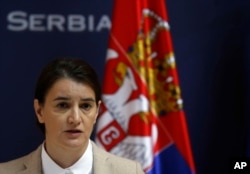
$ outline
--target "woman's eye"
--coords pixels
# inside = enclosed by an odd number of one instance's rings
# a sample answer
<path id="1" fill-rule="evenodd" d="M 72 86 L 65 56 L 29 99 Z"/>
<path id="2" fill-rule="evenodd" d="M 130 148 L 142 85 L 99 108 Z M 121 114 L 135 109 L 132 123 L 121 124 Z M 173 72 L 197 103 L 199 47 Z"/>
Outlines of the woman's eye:
<path id="1" fill-rule="evenodd" d="M 87 103 L 83 104 L 82 103 L 81 108 L 83 108 L 85 110 L 89 110 L 91 107 L 91 105 Z"/>
<path id="2" fill-rule="evenodd" d="M 57 104 L 57 107 L 62 108 L 67 108 L 68 106 L 68 104 L 66 103 L 61 103 Z"/>

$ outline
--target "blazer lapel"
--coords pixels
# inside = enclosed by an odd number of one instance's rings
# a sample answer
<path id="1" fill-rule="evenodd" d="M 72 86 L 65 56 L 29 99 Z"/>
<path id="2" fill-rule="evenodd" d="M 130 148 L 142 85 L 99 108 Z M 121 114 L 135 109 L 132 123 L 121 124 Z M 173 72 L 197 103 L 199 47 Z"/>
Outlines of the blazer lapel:
<path id="1" fill-rule="evenodd" d="M 20 174 L 42 174 L 41 159 L 41 147 L 43 146 L 39 146 L 37 149 L 26 157 L 23 163 L 24 167 L 24 170 L 17 173 Z"/>
<path id="2" fill-rule="evenodd" d="M 93 168 L 94 172 L 92 173 L 96 174 L 105 173 L 110 174 L 114 174 L 114 169 L 113 164 L 109 161 L 109 157 L 107 155 L 105 151 L 99 148 L 92 142 L 93 151 L 94 161 Z"/>

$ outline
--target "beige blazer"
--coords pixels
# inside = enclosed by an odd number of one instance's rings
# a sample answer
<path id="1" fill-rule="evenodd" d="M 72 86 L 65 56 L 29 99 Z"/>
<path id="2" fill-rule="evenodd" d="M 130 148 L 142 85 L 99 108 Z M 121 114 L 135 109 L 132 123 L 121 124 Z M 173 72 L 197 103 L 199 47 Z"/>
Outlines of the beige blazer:
<path id="1" fill-rule="evenodd" d="M 98 147 L 92 142 L 93 147 L 93 151 L 94 161 L 93 168 L 94 174 L 144 174 L 144 173 L 139 163 L 123 158 L 118 157 L 111 154 L 103 150 Z M 41 146 L 42 148 L 41 144 L 36 150 L 25 156 L 8 162 L 2 163 L 0 163 L 0 174 L 43 174 L 41 163 Z"/>

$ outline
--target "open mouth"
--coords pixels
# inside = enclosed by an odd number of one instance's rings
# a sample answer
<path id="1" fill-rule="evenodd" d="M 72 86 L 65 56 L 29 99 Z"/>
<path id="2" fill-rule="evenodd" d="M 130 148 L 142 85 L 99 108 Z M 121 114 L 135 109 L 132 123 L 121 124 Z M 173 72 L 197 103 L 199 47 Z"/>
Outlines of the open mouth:
<path id="1" fill-rule="evenodd" d="M 83 131 L 77 130 L 68 130 L 65 132 L 74 132 L 72 133 L 76 132 L 75 133 L 81 132 Z"/>
<path id="2" fill-rule="evenodd" d="M 82 136 L 83 131 L 74 129 L 70 130 L 66 130 L 65 132 L 68 138 L 73 139 L 78 138 Z"/>
<path id="3" fill-rule="evenodd" d="M 65 132 L 72 133 L 82 133 L 82 131 L 78 130 L 68 130 Z"/>

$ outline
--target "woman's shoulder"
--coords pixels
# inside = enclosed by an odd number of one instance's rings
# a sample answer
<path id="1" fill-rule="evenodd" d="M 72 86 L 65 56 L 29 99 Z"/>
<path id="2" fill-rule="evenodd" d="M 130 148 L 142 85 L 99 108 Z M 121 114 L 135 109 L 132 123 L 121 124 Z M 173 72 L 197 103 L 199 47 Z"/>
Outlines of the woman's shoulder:
<path id="1" fill-rule="evenodd" d="M 26 160 L 27 156 L 26 154 L 25 156 L 17 158 L 18 159 L 15 159 L 1 163 L 0 164 L 0 173 L 8 174 L 15 173 L 19 171 L 21 171 L 25 169 L 25 166 L 23 164 L 24 161 Z"/>
<path id="2" fill-rule="evenodd" d="M 36 163 L 34 162 L 38 160 L 36 159 L 39 155 L 40 151 L 40 146 L 39 148 L 32 152 L 28 154 L 18 158 L 8 161 L 1 163 L 0 164 L 0 174 L 9 174 L 20 173 L 18 172 L 26 170 L 28 166 L 30 166 L 31 163 Z"/>
<path id="3" fill-rule="evenodd" d="M 94 157 L 98 158 L 99 161 L 104 161 L 112 165 L 113 166 L 115 171 L 120 171 L 116 173 L 122 173 L 120 172 L 122 169 L 123 173 L 126 173 L 126 171 L 129 173 L 131 173 L 131 171 L 135 171 L 135 173 L 142 174 L 144 173 L 139 162 L 126 158 L 118 156 L 106 151 L 99 147 L 95 144 L 93 142 L 93 147 Z"/>

